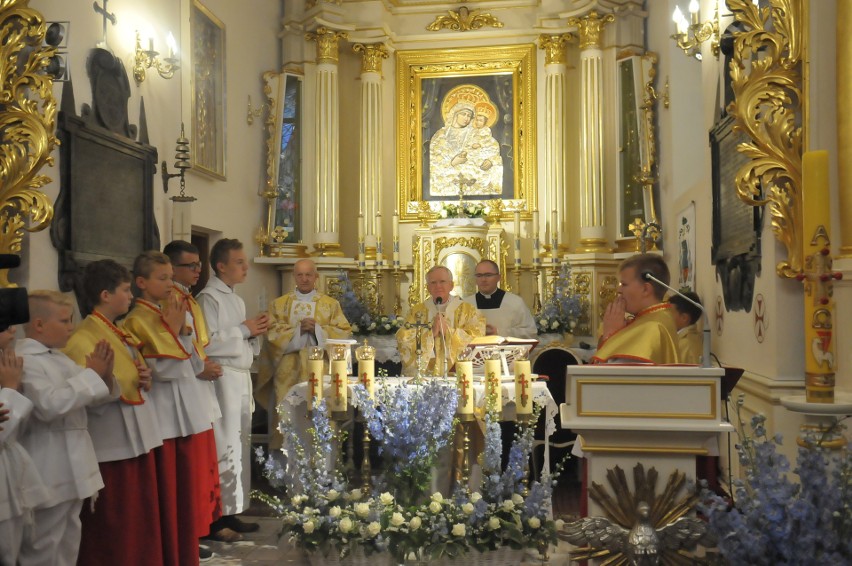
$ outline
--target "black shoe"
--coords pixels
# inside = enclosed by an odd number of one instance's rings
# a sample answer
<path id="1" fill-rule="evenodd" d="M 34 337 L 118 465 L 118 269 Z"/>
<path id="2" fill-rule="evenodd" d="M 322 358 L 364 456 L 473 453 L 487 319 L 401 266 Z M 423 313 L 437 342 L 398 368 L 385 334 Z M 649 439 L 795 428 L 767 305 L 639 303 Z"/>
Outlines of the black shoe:
<path id="1" fill-rule="evenodd" d="M 234 515 L 233 515 L 223 517 L 219 520 L 228 528 L 238 533 L 245 533 L 256 532 L 261 528 L 258 522 L 249 522 L 241 520 L 240 518 Z"/>
<path id="2" fill-rule="evenodd" d="M 213 556 L 213 551 L 208 548 L 204 546 L 199 545 L 199 561 L 204 562 L 210 560 Z"/>

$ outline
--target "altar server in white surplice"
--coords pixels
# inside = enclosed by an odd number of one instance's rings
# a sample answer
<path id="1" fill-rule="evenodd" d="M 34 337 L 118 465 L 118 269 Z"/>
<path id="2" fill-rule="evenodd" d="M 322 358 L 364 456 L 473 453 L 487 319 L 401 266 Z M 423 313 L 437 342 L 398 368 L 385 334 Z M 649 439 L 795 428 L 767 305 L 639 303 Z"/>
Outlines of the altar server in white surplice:
<path id="1" fill-rule="evenodd" d="M 500 271 L 498 266 L 495 262 L 486 259 L 479 262 L 475 269 L 475 275 L 478 292 L 464 299 L 464 301 L 476 307 L 486 317 L 486 335 L 509 336 L 519 338 L 534 339 L 537 335 L 537 329 L 533 318 L 528 308 L 521 297 L 499 288 L 500 278 Z"/>
<path id="2" fill-rule="evenodd" d="M 265 312 L 250 319 L 246 317 L 246 308 L 243 299 L 234 292 L 234 286 L 245 281 L 249 263 L 241 243 L 234 239 L 219 239 L 211 250 L 210 262 L 215 274 L 197 297 L 207 323 L 210 339 L 206 349 L 207 355 L 222 366 L 223 374 L 214 384 L 223 418 L 214 421 L 221 488 L 222 516 L 210 530 L 214 532 L 226 527 L 239 532 L 249 532 L 258 528 L 257 523 L 242 522 L 235 515 L 244 511 L 249 505 L 251 415 L 254 410 L 250 369 L 254 356 L 260 353 L 258 336 L 266 332 L 269 320 Z"/>
<path id="3" fill-rule="evenodd" d="M 73 329 L 71 300 L 57 291 L 34 291 L 29 296 L 30 321 L 25 325 L 26 338 L 16 343 L 16 351 L 23 359 L 23 393 L 35 406 L 20 440 L 40 472 L 49 492 L 49 498 L 36 509 L 32 526 L 26 526 L 19 559 L 20 566 L 42 565 L 60 566 L 76 564 L 81 536 L 80 513 L 84 499 L 92 496 L 104 486 L 92 441 L 87 429 L 87 406 L 117 399 L 121 393 L 113 376 L 114 353 L 106 341 L 99 342 L 86 361 L 87 368 L 82 368 L 59 350 L 65 347 Z"/>
<path id="4" fill-rule="evenodd" d="M 15 332 L 13 327 L 0 332 L 0 413 L 5 412 L 8 420 L 0 422 L 0 566 L 13 566 L 17 563 L 25 521 L 32 520 L 32 510 L 47 499 L 48 494 L 37 469 L 30 456 L 18 442 L 17 438 L 23 424 L 31 413 L 33 404 L 19 392 L 22 375 L 22 359 L 16 356 L 12 346 Z"/>

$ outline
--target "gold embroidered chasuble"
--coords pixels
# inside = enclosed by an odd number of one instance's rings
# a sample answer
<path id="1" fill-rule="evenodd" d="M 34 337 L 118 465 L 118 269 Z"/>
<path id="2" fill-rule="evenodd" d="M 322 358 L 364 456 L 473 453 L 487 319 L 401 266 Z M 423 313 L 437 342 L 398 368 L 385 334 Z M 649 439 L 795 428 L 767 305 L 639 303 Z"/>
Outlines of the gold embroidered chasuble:
<path id="1" fill-rule="evenodd" d="M 418 321 L 430 324 L 429 328 L 420 329 L 421 337 L 421 344 L 424 360 L 429 360 L 424 371 L 428 374 L 442 375 L 446 372 L 443 366 L 445 358 L 449 357 L 449 370 L 454 365 L 459 356 L 472 339 L 485 334 L 485 318 L 474 306 L 464 302 L 459 297 L 451 297 L 447 305 L 446 315 L 450 328 L 444 340 L 433 337 L 431 324 L 438 311 L 431 298 L 411 309 L 405 319 L 405 323 L 413 323 Z M 416 375 L 416 342 L 417 328 L 401 328 L 396 335 L 403 366 L 403 374 L 409 376 Z"/>
<path id="2" fill-rule="evenodd" d="M 270 306 L 269 313 L 271 319 L 264 346 L 261 355 L 258 378 L 254 390 L 256 400 L 267 408 L 274 390 L 276 407 L 292 386 L 300 382 L 307 381 L 307 351 L 305 347 L 298 351 L 288 352 L 288 346 L 295 335 L 302 319 L 312 317 L 328 339 L 343 339 L 351 336 L 350 324 L 345 317 L 338 301 L 329 296 L 317 293 L 311 299 L 310 303 L 296 300 L 296 294 L 292 292 L 276 299 Z"/>
<path id="3" fill-rule="evenodd" d="M 182 345 L 179 338 L 174 334 L 163 318 L 159 306 L 146 300 L 137 298 L 135 306 L 124 321 L 124 327 L 141 340 L 142 344 L 140 350 L 145 358 L 168 358 L 180 360 L 185 360 L 191 358 L 191 352 L 187 352 Z"/>
<path id="4" fill-rule="evenodd" d="M 63 351 L 70 358 L 80 366 L 86 367 L 86 357 L 92 352 L 99 341 L 106 340 L 114 352 L 114 375 L 121 391 L 121 401 L 128 404 L 136 405 L 145 403 L 140 391 L 138 370 L 134 360 L 138 360 L 143 366 L 147 366 L 139 351 L 142 342 L 126 330 L 119 328 L 98 312 L 95 311 L 84 319 L 74 332 Z"/>
<path id="5" fill-rule="evenodd" d="M 632 362 L 660 364 L 680 363 L 677 331 L 673 315 L 673 305 L 666 303 L 659 303 L 642 310 L 624 327 L 613 334 L 601 344 L 592 359 L 592 363 L 619 362 L 628 363 Z"/>
<path id="6" fill-rule="evenodd" d="M 678 332 L 678 342 L 679 358 L 681 363 L 690 364 L 699 364 L 701 356 L 703 355 L 703 338 L 695 323 L 684 328 Z"/>

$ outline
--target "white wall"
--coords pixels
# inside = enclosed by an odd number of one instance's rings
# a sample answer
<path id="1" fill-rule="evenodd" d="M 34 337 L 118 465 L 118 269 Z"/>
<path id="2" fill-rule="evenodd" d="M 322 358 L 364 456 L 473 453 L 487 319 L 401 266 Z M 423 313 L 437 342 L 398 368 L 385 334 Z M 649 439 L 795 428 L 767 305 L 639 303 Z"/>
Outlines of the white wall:
<path id="1" fill-rule="evenodd" d="M 211 233 L 211 244 L 220 237 L 239 238 L 250 256 L 257 254 L 253 236 L 265 217 L 265 206 L 258 194 L 264 180 L 265 164 L 265 136 L 262 119 L 256 119 L 252 127 L 246 124 L 246 101 L 249 94 L 256 105 L 263 101 L 261 78 L 262 71 L 279 69 L 279 46 L 277 36 L 282 8 L 277 0 L 257 0 L 238 2 L 226 0 L 204 0 L 203 4 L 225 24 L 226 44 L 226 123 L 227 181 L 214 180 L 191 172 L 187 175 L 187 194 L 197 197 L 192 216 L 194 228 Z M 181 44 L 182 69 L 174 79 L 165 80 L 149 69 L 147 79 L 138 87 L 133 80 L 131 71 L 136 29 L 152 28 L 159 39 L 155 48 L 164 52 L 165 36 L 170 30 L 180 42 L 182 28 L 189 26 L 187 21 L 182 21 L 181 14 L 188 14 L 188 0 L 110 0 L 108 10 L 116 15 L 118 24 L 108 26 L 108 44 L 127 69 L 131 86 L 129 109 L 130 123 L 139 125 L 139 99 L 144 98 L 150 143 L 158 149 L 159 161 L 166 160 L 170 171 L 174 170 L 174 152 L 182 118 L 188 122 L 190 110 L 185 100 L 187 95 L 189 62 Z M 33 0 L 30 4 L 50 21 L 70 20 L 69 61 L 78 115 L 83 103 L 91 104 L 91 92 L 85 66 L 89 51 L 102 37 L 102 21 L 89 0 Z M 48 229 L 27 237 L 24 246 L 25 265 L 18 277 L 20 282 L 30 288 L 57 288 L 57 254 L 50 242 Z M 267 266 L 254 266 L 238 291 L 246 300 L 249 314 L 258 309 L 257 297 L 266 294 L 271 298 L 277 293 L 278 284 L 275 272 Z M 178 179 L 171 179 L 169 196 L 163 193 L 159 171 L 154 180 L 155 212 L 163 245 L 171 239 L 171 202 L 166 199 L 179 191 Z M 41 171 L 55 180 L 43 189 L 52 201 L 59 192 L 59 150 L 55 153 L 56 165 Z M 62 87 L 58 82 L 53 92 L 59 101 Z"/>

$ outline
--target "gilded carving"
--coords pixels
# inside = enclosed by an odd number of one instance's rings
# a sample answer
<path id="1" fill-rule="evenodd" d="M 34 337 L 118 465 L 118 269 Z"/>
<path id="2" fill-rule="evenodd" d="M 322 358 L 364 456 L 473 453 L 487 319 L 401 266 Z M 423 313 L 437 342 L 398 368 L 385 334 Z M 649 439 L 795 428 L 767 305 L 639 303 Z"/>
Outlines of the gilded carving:
<path id="1" fill-rule="evenodd" d="M 0 99 L 2 107 L 0 114 L 0 139 L 5 140 L 0 146 L 0 253 L 17 253 L 21 251 L 24 231 L 36 232 L 48 227 L 53 217 L 53 208 L 49 199 L 39 189 L 51 180 L 39 172 L 44 165 L 53 165 L 51 152 L 58 143 L 55 134 L 56 103 L 52 93 L 53 80 L 44 72 L 55 53 L 55 48 L 42 46 L 47 27 L 40 12 L 28 7 L 28 0 L 4 0 L 0 5 L 0 27 L 3 31 L 3 40 L 0 44 Z M 0 274 L 0 286 L 10 286 L 7 276 L 8 272 L 4 269 Z"/>
<path id="2" fill-rule="evenodd" d="M 545 35 L 543 34 L 539 36 L 539 48 L 545 51 L 545 64 L 565 64 L 567 61 L 566 44 L 574 39 L 573 33 L 565 33 L 558 35 Z"/>
<path id="3" fill-rule="evenodd" d="M 362 53 L 362 73 L 374 72 L 380 74 L 382 71 L 382 60 L 388 58 L 389 53 L 385 45 L 380 43 L 374 44 L 369 44 L 357 43 L 353 45 L 353 50 L 357 53 Z"/>
<path id="4" fill-rule="evenodd" d="M 734 51 L 730 66 L 734 100 L 727 110 L 736 118 L 735 128 L 746 133 L 752 141 L 740 144 L 738 150 L 752 159 L 737 172 L 736 185 L 739 198 L 751 206 L 768 206 L 773 232 L 787 250 L 787 259 L 776 266 L 776 273 L 781 277 L 792 278 L 802 271 L 803 236 L 801 203 L 802 187 L 802 148 L 803 134 L 801 108 L 804 103 L 801 95 L 802 73 L 802 2 L 798 0 L 770 0 L 767 7 L 760 9 L 748 0 L 729 0 L 728 4 L 736 21 L 742 25 L 745 31 L 734 33 Z"/>
<path id="5" fill-rule="evenodd" d="M 616 298 L 618 289 L 619 282 L 617 277 L 613 275 L 608 275 L 602 278 L 600 289 L 598 293 L 599 298 L 598 309 L 598 316 L 602 318 L 607 306 Z"/>
<path id="6" fill-rule="evenodd" d="M 448 10 L 447 15 L 443 15 L 437 16 L 435 20 L 425 28 L 429 31 L 438 31 L 445 29 L 462 32 L 481 29 L 486 26 L 490 26 L 496 28 L 501 28 L 505 25 L 495 17 L 489 13 L 479 13 L 479 10 L 470 10 L 466 7 L 462 6 L 457 10 Z"/>
<path id="7" fill-rule="evenodd" d="M 578 27 L 578 31 L 581 49 L 591 49 L 600 47 L 600 37 L 605 25 L 614 22 L 615 18 L 613 14 L 607 14 L 601 17 L 595 10 L 588 15 L 581 18 L 573 17 L 568 20 L 568 25 Z"/>
<path id="8" fill-rule="evenodd" d="M 339 59 L 339 40 L 348 40 L 348 33 L 344 32 L 337 32 L 321 26 L 314 32 L 307 32 L 304 38 L 308 41 L 317 41 L 317 63 L 337 64 Z"/>
<path id="9" fill-rule="evenodd" d="M 581 313 L 578 319 L 578 323 L 575 330 L 575 334 L 586 336 L 592 335 L 590 311 L 592 298 L 591 294 L 592 286 L 591 274 L 586 272 L 573 274 L 573 294 L 579 298 L 581 309 Z"/>

